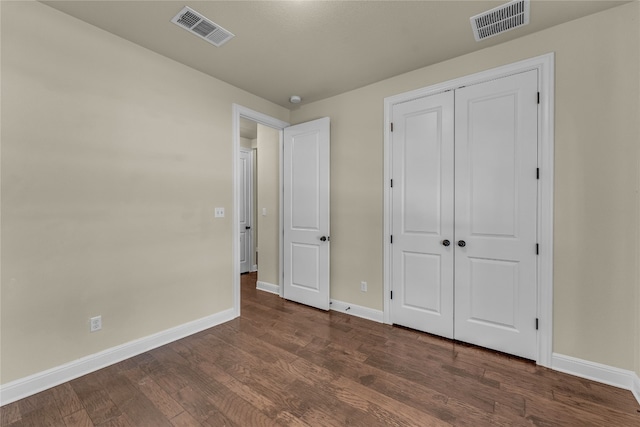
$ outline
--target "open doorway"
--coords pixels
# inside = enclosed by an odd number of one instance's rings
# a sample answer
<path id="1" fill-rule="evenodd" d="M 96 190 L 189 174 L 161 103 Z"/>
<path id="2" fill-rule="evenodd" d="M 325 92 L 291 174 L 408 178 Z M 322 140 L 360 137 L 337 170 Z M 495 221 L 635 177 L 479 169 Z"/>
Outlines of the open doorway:
<path id="1" fill-rule="evenodd" d="M 239 232 L 240 274 L 252 273 L 257 271 L 257 250 L 258 224 L 256 211 L 258 190 L 257 181 L 257 123 L 245 118 L 240 119 L 240 149 L 238 169 L 239 189 Z"/>
<path id="2" fill-rule="evenodd" d="M 238 167 L 239 191 L 239 240 L 240 274 L 247 274 L 253 278 L 257 288 L 266 291 L 279 294 L 279 258 L 280 164 L 279 151 L 280 131 L 241 116 L 240 123 L 240 150 Z"/>
<path id="3" fill-rule="evenodd" d="M 242 283 L 255 283 L 258 289 L 281 295 L 282 262 L 282 245 L 280 237 L 282 233 L 281 193 L 282 183 L 281 164 L 282 152 L 282 130 L 289 125 L 287 123 L 235 104 L 233 108 L 234 196 L 233 238 L 234 246 L 234 307 L 236 315 L 240 315 L 240 276 L 244 273 Z"/>
<path id="4" fill-rule="evenodd" d="M 241 282 L 242 284 L 251 283 L 258 289 L 269 292 L 279 294 L 279 286 L 280 258 L 279 254 L 280 234 L 280 171 L 281 165 L 280 156 L 280 131 L 241 116 L 240 123 L 240 157 L 238 166 L 239 180 L 239 240 L 240 274 L 247 275 Z"/>

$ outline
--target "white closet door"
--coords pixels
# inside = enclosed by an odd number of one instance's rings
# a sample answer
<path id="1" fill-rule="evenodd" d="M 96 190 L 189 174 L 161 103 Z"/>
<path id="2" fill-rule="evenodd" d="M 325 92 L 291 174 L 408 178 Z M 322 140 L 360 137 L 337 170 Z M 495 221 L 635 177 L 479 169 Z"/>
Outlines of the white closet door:
<path id="1" fill-rule="evenodd" d="M 456 112 L 455 117 L 455 241 L 455 339 L 531 359 L 536 359 L 536 332 L 535 327 L 537 296 L 536 280 L 537 154 L 537 70 L 527 72 L 459 89 L 455 93 Z"/>
<path id="2" fill-rule="evenodd" d="M 392 160 L 393 164 L 392 215 L 393 230 L 392 261 L 393 293 L 391 304 L 391 316 L 394 323 L 446 337 L 453 338 L 453 217 L 453 174 L 454 158 L 453 107 L 454 97 L 452 91 L 396 105 L 393 109 Z"/>

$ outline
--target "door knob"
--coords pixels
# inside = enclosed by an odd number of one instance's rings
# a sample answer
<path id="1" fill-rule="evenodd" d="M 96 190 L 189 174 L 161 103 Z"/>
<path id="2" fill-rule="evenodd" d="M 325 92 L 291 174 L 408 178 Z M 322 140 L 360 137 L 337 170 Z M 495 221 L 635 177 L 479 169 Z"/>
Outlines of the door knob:
<path id="1" fill-rule="evenodd" d="M 459 247 L 464 247 L 466 246 L 466 242 L 463 240 L 459 240 L 458 243 L 457 243 Z"/>
<path id="2" fill-rule="evenodd" d="M 323 241 L 324 242 L 328 240 L 326 236 L 322 236 L 321 238 L 320 236 L 320 241 Z"/>
<path id="3" fill-rule="evenodd" d="M 250 230 L 252 228 L 250 226 L 246 226 L 245 228 L 246 230 Z"/>
<path id="4" fill-rule="evenodd" d="M 446 239 L 442 241 L 442 245 L 446 247 L 450 246 L 450 241 Z"/>

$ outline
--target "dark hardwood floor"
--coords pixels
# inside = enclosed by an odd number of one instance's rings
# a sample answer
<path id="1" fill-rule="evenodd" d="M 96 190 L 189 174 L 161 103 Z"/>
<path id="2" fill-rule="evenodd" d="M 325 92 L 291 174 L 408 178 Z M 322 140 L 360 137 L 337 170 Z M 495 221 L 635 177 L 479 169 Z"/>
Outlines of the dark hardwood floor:
<path id="1" fill-rule="evenodd" d="M 255 273 L 242 277 L 242 317 L 0 408 L 2 426 L 272 426 L 495 426 L 640 426 L 639 406 L 630 392 L 538 367 L 531 362 L 401 328 L 384 325 L 335 312 L 326 313 L 255 290 Z"/>

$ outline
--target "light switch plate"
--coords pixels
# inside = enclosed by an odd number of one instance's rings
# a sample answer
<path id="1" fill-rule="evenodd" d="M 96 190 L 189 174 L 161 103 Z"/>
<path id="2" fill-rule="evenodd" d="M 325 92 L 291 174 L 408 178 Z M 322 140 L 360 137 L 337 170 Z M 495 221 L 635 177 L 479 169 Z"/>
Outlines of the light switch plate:
<path id="1" fill-rule="evenodd" d="M 217 218 L 221 218 L 225 216 L 224 208 L 222 207 L 219 207 L 215 208 L 215 217 Z"/>

